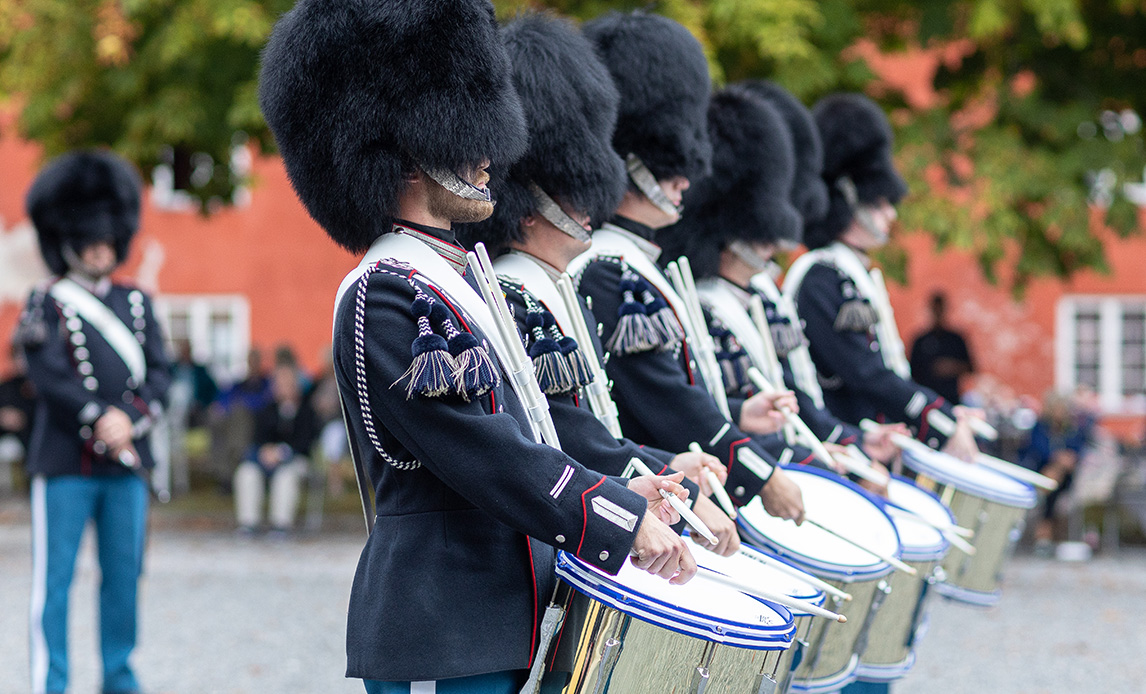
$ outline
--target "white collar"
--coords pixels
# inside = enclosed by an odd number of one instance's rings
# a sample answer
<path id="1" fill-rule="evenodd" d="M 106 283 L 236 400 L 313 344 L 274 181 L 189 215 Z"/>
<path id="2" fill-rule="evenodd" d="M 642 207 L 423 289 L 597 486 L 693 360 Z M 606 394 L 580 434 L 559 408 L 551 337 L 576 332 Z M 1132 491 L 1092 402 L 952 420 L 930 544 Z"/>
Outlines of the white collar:
<path id="1" fill-rule="evenodd" d="M 662 253 L 662 248 L 650 241 L 620 226 L 607 222 L 602 227 L 602 229 L 607 229 L 625 237 L 638 247 L 641 252 L 649 258 L 649 260 L 655 263 Z"/>

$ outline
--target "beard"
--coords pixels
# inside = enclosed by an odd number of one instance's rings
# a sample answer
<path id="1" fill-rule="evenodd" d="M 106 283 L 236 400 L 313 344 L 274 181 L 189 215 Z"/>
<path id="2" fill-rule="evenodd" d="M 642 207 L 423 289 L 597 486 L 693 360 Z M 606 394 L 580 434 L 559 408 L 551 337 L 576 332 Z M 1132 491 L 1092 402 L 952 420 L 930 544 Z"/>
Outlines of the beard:
<path id="1" fill-rule="evenodd" d="M 427 201 L 428 212 L 436 217 L 447 219 L 454 223 L 474 223 L 482 221 L 491 216 L 494 208 L 493 202 L 466 199 L 454 194 L 427 176 Z"/>

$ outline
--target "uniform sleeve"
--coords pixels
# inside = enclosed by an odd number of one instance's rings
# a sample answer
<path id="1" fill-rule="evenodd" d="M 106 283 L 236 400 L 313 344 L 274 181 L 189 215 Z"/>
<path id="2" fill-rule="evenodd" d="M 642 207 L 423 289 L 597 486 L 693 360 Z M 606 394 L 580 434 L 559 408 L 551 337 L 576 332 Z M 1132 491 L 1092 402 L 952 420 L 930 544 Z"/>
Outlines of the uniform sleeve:
<path id="1" fill-rule="evenodd" d="M 646 500 L 615 481 L 589 470 L 559 450 L 534 442 L 517 419 L 504 409 L 518 406 L 508 385 L 496 389 L 489 395 L 467 402 L 457 395 L 434 397 L 407 395 L 405 374 L 412 364 L 411 348 L 420 331 L 409 309 L 415 295 L 403 277 L 376 271 L 370 278 L 362 309 L 362 362 L 355 362 L 355 319 L 340 321 L 340 343 L 345 364 L 361 364 L 361 379 L 350 377 L 368 392 L 371 419 L 382 422 L 388 431 L 432 474 L 478 508 L 512 528 L 567 551 L 611 573 L 618 571 L 627 557 L 647 507 Z M 345 305 L 358 308 L 352 297 Z M 340 317 L 348 318 L 345 306 Z"/>
<path id="2" fill-rule="evenodd" d="M 607 372 L 613 384 L 613 396 L 621 413 L 626 433 L 642 443 L 668 450 L 685 451 L 693 441 L 728 466 L 727 488 L 734 501 L 743 505 L 759 492 L 770 477 L 773 459 L 749 437 L 726 419 L 707 390 L 693 379 L 684 366 L 687 356 L 687 345 L 683 355 L 673 351 L 648 351 L 625 355 L 610 354 L 606 364 Z M 611 336 L 617 327 L 621 298 L 620 286 L 622 271 L 620 264 L 607 261 L 596 261 L 587 267 L 580 278 L 579 293 L 591 299 L 593 312 L 601 324 L 601 336 Z M 737 450 L 742 447 L 750 449 L 765 466 L 759 475 L 741 461 Z"/>
<path id="3" fill-rule="evenodd" d="M 927 413 L 937 408 L 951 414 L 951 407 L 944 399 L 929 389 L 902 378 L 886 367 L 870 331 L 836 330 L 835 321 L 845 300 L 840 285 L 838 273 L 831 267 L 818 264 L 810 269 L 800 287 L 797 299 L 798 312 L 804 323 L 814 361 L 822 371 L 842 380 L 849 390 L 861 394 L 891 421 L 905 422 L 914 428 L 920 440 L 937 439 L 940 446 L 944 440 L 927 422 Z"/>
<path id="4" fill-rule="evenodd" d="M 818 408 L 814 400 L 796 385 L 790 370 L 785 367 L 785 380 L 788 387 L 796 396 L 800 410 L 799 415 L 819 440 L 829 443 L 836 443 L 844 446 L 862 443 L 862 431 L 857 427 L 841 420 L 836 417 L 826 408 Z"/>
<path id="5" fill-rule="evenodd" d="M 782 434 L 778 433 L 753 436 L 754 440 L 782 465 L 805 465 L 817 460 L 810 449 L 802 445 L 788 443 Z"/>
<path id="6" fill-rule="evenodd" d="M 20 326 L 21 342 L 25 349 L 28 376 L 33 381 L 38 395 L 60 421 L 76 422 L 78 427 L 91 426 L 112 403 L 99 398 L 96 393 L 85 389 L 73 362 L 67 336 L 61 328 L 61 316 L 54 300 L 42 292 L 36 292 L 29 300 Z"/>

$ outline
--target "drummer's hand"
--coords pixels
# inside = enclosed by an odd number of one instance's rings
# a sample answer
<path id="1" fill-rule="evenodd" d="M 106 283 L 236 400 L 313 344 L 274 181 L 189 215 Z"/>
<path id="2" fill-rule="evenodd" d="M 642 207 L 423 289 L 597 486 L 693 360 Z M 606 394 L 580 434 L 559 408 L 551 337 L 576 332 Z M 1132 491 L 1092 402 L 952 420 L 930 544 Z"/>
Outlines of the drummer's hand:
<path id="1" fill-rule="evenodd" d="M 859 486 L 866 490 L 884 498 L 890 498 L 887 484 L 879 484 L 861 478 L 858 482 Z M 872 460 L 871 469 L 885 476 L 890 482 L 890 474 L 887 468 L 879 462 Z"/>
<path id="2" fill-rule="evenodd" d="M 664 523 L 668 525 L 674 525 L 680 521 L 679 515 L 664 498 L 660 495 L 659 490 L 663 489 L 675 495 L 683 501 L 688 499 L 689 491 L 680 484 L 684 476 L 683 472 L 678 472 L 671 475 L 662 477 L 635 477 L 628 482 L 628 488 L 644 497 L 649 503 L 649 510 Z"/>
<path id="3" fill-rule="evenodd" d="M 757 393 L 743 402 L 738 426 L 741 430 L 754 434 L 766 435 L 774 433 L 782 427 L 785 421 L 780 408 L 785 408 L 794 413 L 798 413 L 799 407 L 795 395 L 790 391 L 782 391 L 775 393 Z"/>
<path id="4" fill-rule="evenodd" d="M 723 485 L 727 477 L 727 470 L 717 457 L 705 453 L 685 452 L 674 457 L 669 466 L 674 470 L 683 472 L 686 477 L 698 485 L 705 496 L 713 493 L 709 487 L 704 471 L 712 471 Z"/>
<path id="5" fill-rule="evenodd" d="M 688 582 L 695 574 L 697 570 L 696 562 L 683 539 L 679 536 L 667 525 L 659 520 L 650 509 L 645 515 L 633 544 L 631 561 L 636 567 L 669 580 L 672 584 L 682 584 Z"/>
<path id="6" fill-rule="evenodd" d="M 869 457 L 876 461 L 886 463 L 891 461 L 899 451 L 892 441 L 892 434 L 911 436 L 905 424 L 900 423 L 880 425 L 876 428 L 863 434 L 862 448 Z"/>
<path id="7" fill-rule="evenodd" d="M 793 520 L 799 525 L 804 521 L 804 507 L 801 491 L 798 485 L 790 479 L 782 469 L 777 467 L 759 494 L 765 509 L 772 516 L 787 520 Z"/>
<path id="8" fill-rule="evenodd" d="M 974 463 L 979 452 L 968 416 L 957 411 L 957 420 L 955 432 L 947 441 L 941 451 L 969 463 Z"/>
<path id="9" fill-rule="evenodd" d="M 723 556 L 730 556 L 738 551 L 740 544 L 736 523 L 716 504 L 704 495 L 696 500 L 693 510 L 717 538 L 718 542 L 714 546 L 698 533 L 694 532 L 690 533 L 691 539 L 698 544 Z"/>
<path id="10" fill-rule="evenodd" d="M 833 460 L 827 461 L 838 475 L 847 475 L 847 467 L 837 458 L 840 456 L 851 457 L 847 447 L 837 444 L 825 442 L 823 444 L 826 450 L 831 454 Z"/>

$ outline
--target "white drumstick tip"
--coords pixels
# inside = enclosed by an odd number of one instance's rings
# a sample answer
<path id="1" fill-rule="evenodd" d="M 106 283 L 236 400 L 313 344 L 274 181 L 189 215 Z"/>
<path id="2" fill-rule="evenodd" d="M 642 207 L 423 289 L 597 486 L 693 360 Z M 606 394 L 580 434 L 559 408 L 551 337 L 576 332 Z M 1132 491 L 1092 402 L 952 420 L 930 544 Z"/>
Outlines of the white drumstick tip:
<path id="1" fill-rule="evenodd" d="M 713 545 L 717 545 L 719 541 L 716 536 L 703 522 L 680 498 L 664 489 L 657 489 L 660 494 L 681 517 L 690 526 Z M 639 474 L 645 477 L 658 477 L 644 462 L 636 457 L 630 458 L 630 463 Z"/>
<path id="2" fill-rule="evenodd" d="M 723 485 L 715 473 L 705 467 L 704 472 L 705 480 L 711 488 L 713 494 L 716 498 L 718 503 L 731 519 L 735 519 L 737 515 L 733 504 Z M 703 454 L 704 452 L 700 445 L 696 441 L 689 444 L 689 450 L 694 453 Z"/>

